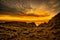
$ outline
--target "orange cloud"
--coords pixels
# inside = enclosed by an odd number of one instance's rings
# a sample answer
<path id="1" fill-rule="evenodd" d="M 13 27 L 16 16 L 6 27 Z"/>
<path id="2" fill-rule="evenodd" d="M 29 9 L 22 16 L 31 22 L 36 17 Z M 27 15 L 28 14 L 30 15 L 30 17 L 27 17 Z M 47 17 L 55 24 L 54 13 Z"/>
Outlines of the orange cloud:
<path id="1" fill-rule="evenodd" d="M 43 22 L 46 22 L 52 18 L 52 15 L 44 17 L 40 17 L 30 16 L 16 16 L 4 15 L 0 15 L 0 20 L 3 21 L 1 20 L 6 21 L 12 21 L 25 22 L 41 22 L 39 23 Z"/>

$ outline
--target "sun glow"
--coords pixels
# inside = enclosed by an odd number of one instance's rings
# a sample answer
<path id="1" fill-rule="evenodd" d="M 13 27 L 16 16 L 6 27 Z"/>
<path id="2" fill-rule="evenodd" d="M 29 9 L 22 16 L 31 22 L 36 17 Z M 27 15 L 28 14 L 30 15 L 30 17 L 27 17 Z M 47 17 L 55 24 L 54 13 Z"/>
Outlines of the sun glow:
<path id="1" fill-rule="evenodd" d="M 41 15 L 50 15 L 48 14 L 49 12 L 49 11 L 37 9 L 29 9 L 31 10 L 26 10 L 25 12 L 26 14 L 30 14 Z"/>
<path id="2" fill-rule="evenodd" d="M 25 10 L 24 13 L 29 14 L 39 15 L 39 17 L 36 17 L 32 15 L 33 16 L 26 16 L 28 15 L 24 16 L 25 15 L 21 16 L 17 16 L 7 15 L 0 15 L 0 20 L 3 21 L 12 21 L 25 22 L 35 22 L 36 24 L 45 23 L 43 22 L 48 22 L 54 15 L 53 11 L 52 13 L 51 11 L 51 15 L 50 12 L 42 10 L 32 9 L 34 10 L 30 9 L 32 10 Z M 48 13 L 49 13 L 49 14 L 48 15 Z"/>
<path id="3" fill-rule="evenodd" d="M 50 20 L 52 16 L 40 17 L 28 16 L 21 16 L 19 17 L 6 15 L 2 15 L 1 17 L 0 15 L 0 20 L 7 21 L 15 21 L 26 22 L 45 22 L 49 20 L 49 18 Z"/>

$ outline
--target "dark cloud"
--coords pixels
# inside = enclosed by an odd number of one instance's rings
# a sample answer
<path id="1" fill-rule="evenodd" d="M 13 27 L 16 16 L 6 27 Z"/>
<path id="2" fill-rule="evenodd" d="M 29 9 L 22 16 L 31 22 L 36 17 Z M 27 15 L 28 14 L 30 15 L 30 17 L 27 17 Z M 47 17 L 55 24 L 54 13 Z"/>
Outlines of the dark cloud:
<path id="1" fill-rule="evenodd" d="M 42 10 L 40 9 L 47 10 L 56 12 L 60 12 L 60 0 L 0 0 L 0 13 L 1 11 L 5 12 L 3 11 L 8 12 L 10 12 L 23 11 L 27 9 L 31 9 L 34 8 L 38 9 Z"/>
<path id="2" fill-rule="evenodd" d="M 16 11 L 16 9 L 15 8 L 11 8 L 2 4 L 0 4 L 0 13 L 2 11 L 6 12 L 9 11 L 7 12 L 11 11 L 9 12 Z"/>

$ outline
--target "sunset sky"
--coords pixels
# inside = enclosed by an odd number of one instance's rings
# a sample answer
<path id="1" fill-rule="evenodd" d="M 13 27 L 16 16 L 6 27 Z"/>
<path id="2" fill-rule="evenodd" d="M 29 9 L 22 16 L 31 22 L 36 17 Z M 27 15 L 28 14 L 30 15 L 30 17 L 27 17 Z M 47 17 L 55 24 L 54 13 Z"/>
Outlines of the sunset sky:
<path id="1" fill-rule="evenodd" d="M 37 22 L 41 23 L 46 22 L 49 20 L 59 12 L 60 12 L 60 0 L 0 0 L 0 20 L 9 21 L 17 21 L 28 22 L 32 22 L 39 23 Z"/>

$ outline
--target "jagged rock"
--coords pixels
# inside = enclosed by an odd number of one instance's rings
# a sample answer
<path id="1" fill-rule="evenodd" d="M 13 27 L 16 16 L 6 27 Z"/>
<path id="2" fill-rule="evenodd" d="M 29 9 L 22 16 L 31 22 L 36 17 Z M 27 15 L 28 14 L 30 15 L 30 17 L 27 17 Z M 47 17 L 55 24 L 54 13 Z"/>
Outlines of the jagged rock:
<path id="1" fill-rule="evenodd" d="M 58 39 L 60 40 L 60 38 L 59 38 L 60 36 L 60 13 L 59 13 L 49 21 L 47 26 L 51 32 L 56 38 L 56 40 L 58 40 Z"/>
<path id="2" fill-rule="evenodd" d="M 60 40 L 60 13 L 59 13 L 54 17 L 47 23 L 41 24 L 37 27 L 35 24 L 36 23 L 31 22 L 33 23 L 20 22 L 0 22 L 0 40 Z"/>

